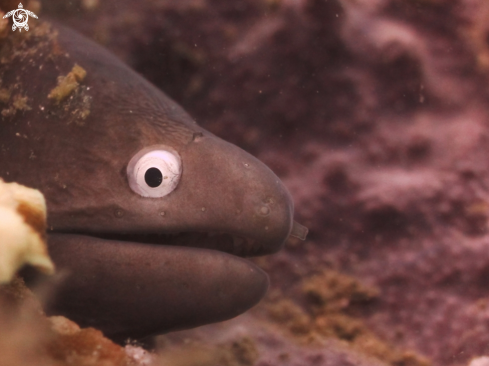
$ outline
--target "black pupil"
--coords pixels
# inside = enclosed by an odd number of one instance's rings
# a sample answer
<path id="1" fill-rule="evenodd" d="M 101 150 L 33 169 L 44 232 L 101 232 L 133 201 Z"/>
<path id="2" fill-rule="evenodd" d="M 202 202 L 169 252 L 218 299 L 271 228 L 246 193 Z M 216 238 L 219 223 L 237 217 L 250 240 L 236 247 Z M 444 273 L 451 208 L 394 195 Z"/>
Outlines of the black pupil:
<path id="1" fill-rule="evenodd" d="M 145 181 L 147 185 L 153 188 L 157 187 L 161 185 L 163 179 L 163 175 L 159 169 L 153 167 L 153 168 L 148 169 L 145 174 Z"/>

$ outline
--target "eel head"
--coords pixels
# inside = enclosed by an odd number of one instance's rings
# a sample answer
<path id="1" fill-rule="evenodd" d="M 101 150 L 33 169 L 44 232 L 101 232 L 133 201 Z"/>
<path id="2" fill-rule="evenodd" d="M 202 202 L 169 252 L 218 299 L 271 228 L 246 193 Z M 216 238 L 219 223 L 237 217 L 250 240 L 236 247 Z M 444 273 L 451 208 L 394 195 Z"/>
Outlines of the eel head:
<path id="1" fill-rule="evenodd" d="M 273 172 L 258 160 L 241 149 L 224 141 L 197 125 L 181 107 L 103 48 L 67 28 L 42 23 L 26 35 L 11 35 L 3 47 L 12 50 L 0 69 L 3 91 L 10 93 L 8 101 L 4 101 L 0 131 L 0 177 L 39 189 L 45 194 L 48 210 L 48 243 L 51 256 L 65 278 L 47 308 L 48 313 L 65 315 L 85 326 L 96 326 L 112 339 L 140 338 L 159 333 L 201 325 L 234 317 L 257 303 L 268 289 L 268 276 L 253 263 L 240 257 L 268 254 L 279 250 L 289 235 L 304 236 L 306 229 L 293 222 L 293 204 L 290 194 Z"/>

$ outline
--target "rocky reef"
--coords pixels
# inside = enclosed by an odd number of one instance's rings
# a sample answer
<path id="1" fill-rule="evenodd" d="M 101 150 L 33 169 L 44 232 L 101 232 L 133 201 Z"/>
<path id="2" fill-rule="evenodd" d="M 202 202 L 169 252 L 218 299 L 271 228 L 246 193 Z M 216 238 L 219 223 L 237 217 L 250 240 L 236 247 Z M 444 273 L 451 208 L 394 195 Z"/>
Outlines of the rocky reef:
<path id="1" fill-rule="evenodd" d="M 256 261 L 271 275 L 272 289 L 267 299 L 251 312 L 228 322 L 163 336 L 157 342 L 163 365 L 430 365 L 469 365 L 487 365 L 489 334 L 489 86 L 489 3 L 482 0 L 301 0 L 84 0 L 65 2 L 44 0 L 39 15 L 71 26 L 106 46 L 183 106 L 203 127 L 257 155 L 281 177 L 295 198 L 297 220 L 311 229 L 306 243 L 289 241 L 281 253 Z"/>

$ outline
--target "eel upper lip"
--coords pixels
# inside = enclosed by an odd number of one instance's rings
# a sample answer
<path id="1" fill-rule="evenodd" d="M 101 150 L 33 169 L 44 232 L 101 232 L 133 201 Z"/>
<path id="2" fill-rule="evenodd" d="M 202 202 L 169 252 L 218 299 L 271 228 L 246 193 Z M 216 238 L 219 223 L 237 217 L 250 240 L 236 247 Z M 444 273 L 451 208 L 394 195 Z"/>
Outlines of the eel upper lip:
<path id="1" fill-rule="evenodd" d="M 117 232 L 111 233 L 107 232 L 103 233 L 93 233 L 51 230 L 50 233 L 57 233 L 83 235 L 99 238 L 105 240 L 115 240 L 123 242 L 135 242 L 145 244 L 150 244 L 180 246 L 209 249 L 217 250 L 223 252 L 242 257 L 250 257 L 270 254 L 278 250 L 277 245 L 273 245 L 271 250 L 267 246 L 254 239 L 238 236 L 223 232 L 177 232 L 165 233 L 161 232 L 155 233 L 132 233 Z"/>

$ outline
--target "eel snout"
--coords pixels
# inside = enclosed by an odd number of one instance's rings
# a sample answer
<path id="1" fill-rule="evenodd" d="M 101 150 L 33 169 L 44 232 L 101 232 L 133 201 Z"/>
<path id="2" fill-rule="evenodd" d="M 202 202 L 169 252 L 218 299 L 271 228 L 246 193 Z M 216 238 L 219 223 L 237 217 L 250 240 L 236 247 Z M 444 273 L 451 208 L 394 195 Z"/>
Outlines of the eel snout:
<path id="1" fill-rule="evenodd" d="M 202 232 L 211 233 L 215 237 L 195 243 L 193 246 L 216 249 L 242 256 L 256 256 L 274 253 L 281 249 L 284 243 L 291 233 L 296 236 L 301 236 L 300 224 L 295 225 L 293 221 L 294 207 L 292 197 L 283 183 L 265 164 L 241 149 L 207 133 L 199 141 L 191 144 L 180 153 L 183 163 L 183 173 L 178 188 L 166 198 L 170 207 L 173 201 L 180 203 L 178 215 L 175 219 L 175 226 L 167 221 L 166 229 L 176 232 Z M 226 241 L 222 234 L 227 234 Z"/>

